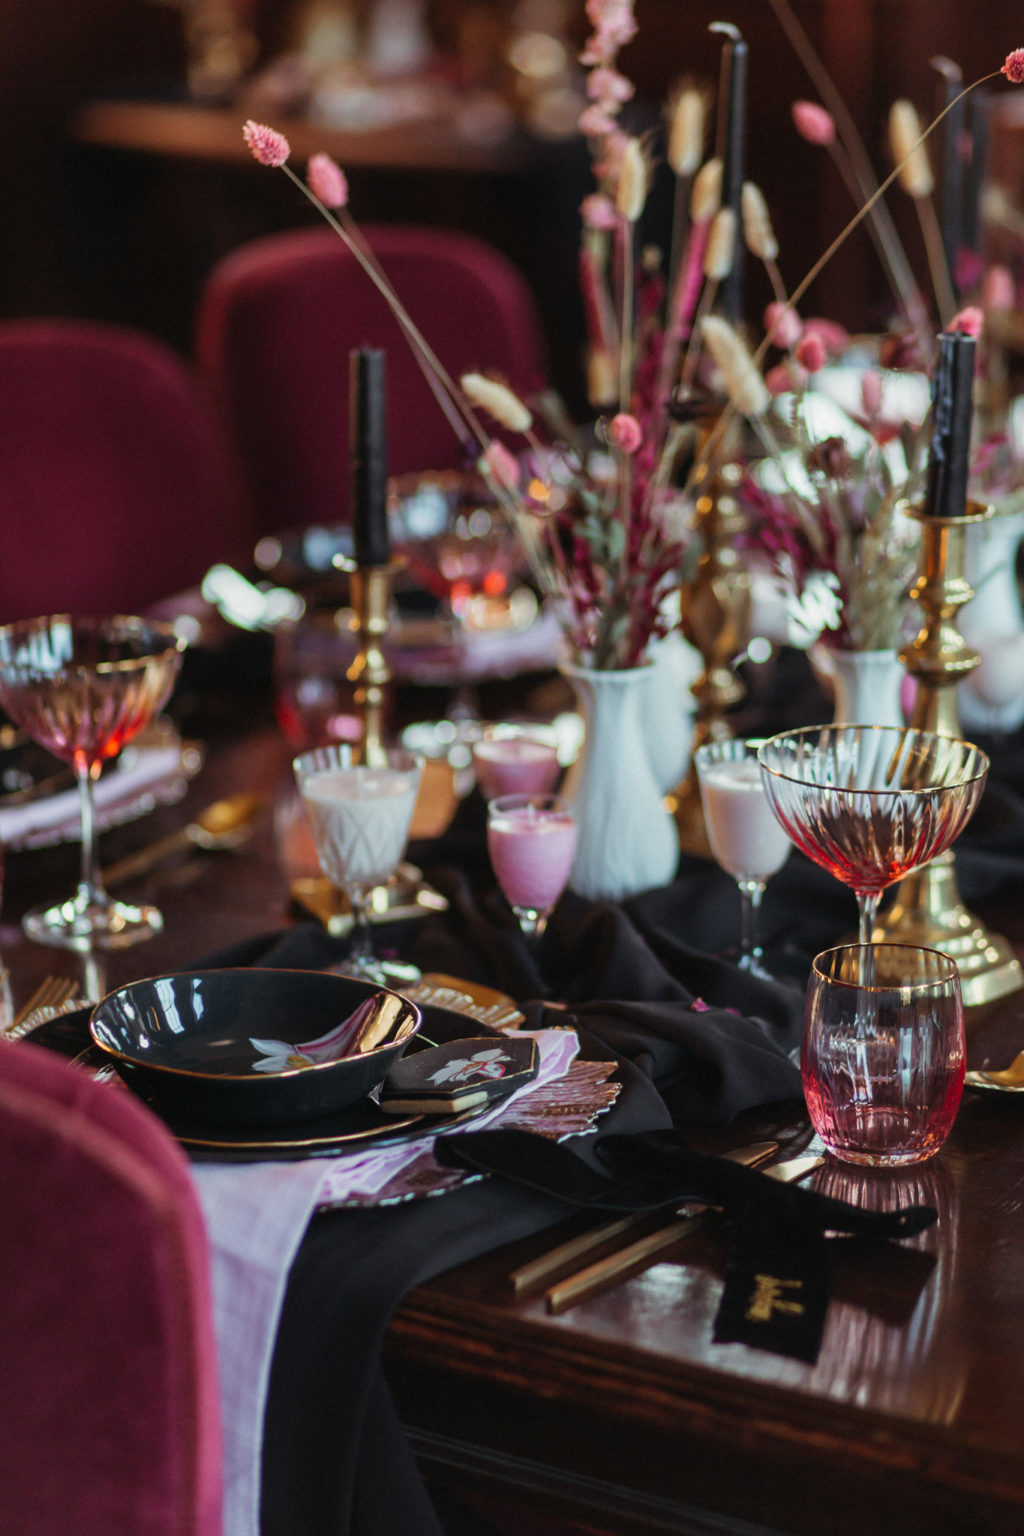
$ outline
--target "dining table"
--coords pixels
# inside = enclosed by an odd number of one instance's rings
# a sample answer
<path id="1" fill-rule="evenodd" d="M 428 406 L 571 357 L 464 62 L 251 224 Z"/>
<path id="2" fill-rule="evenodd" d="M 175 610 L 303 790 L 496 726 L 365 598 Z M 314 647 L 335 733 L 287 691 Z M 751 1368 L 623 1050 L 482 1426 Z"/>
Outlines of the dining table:
<path id="1" fill-rule="evenodd" d="M 513 1275 L 596 1224 L 588 1203 L 504 1166 L 472 1171 L 472 1128 L 442 1137 L 431 1177 L 384 1200 L 316 1197 L 298 1223 L 261 1323 L 268 1331 L 262 1373 L 248 1362 L 236 1400 L 257 1422 L 245 1451 L 258 1479 L 226 1524 L 228 1536 L 402 1536 L 669 1532 L 698 1536 L 1001 1536 L 1024 1528 L 1024 1093 L 968 1087 L 948 1142 L 932 1160 L 891 1172 L 820 1160 L 801 1188 L 879 1218 L 878 1230 L 824 1226 L 820 1333 L 794 1347 L 759 1347 L 721 1324 L 740 1221 L 713 1212 L 642 1262 L 589 1288 L 574 1305 L 552 1306 L 549 1277 L 516 1288 Z M 724 953 L 738 933 L 736 884 L 708 859 L 684 852 L 669 886 L 608 904 L 564 893 L 540 948 L 525 943 L 488 870 L 482 797 L 473 789 L 415 827 L 407 855 L 436 901 L 379 920 L 376 947 L 419 969 L 447 1003 L 460 997 L 520 1031 L 573 1031 L 591 1098 L 574 1136 L 539 1138 L 599 1182 L 609 1142 L 649 1138 L 718 1166 L 727 1152 L 770 1141 L 778 1160 L 822 1156 L 802 1100 L 797 1059 L 809 960 L 856 926 L 852 894 L 795 852 L 769 886 L 762 915 L 769 981 L 743 974 Z M 240 665 L 230 643 L 220 656 L 190 659 L 170 711 L 189 753 L 172 792 L 102 832 L 103 865 L 131 869 L 117 893 L 157 903 L 163 931 L 133 948 L 84 954 L 29 943 L 19 923 L 27 908 L 74 886 L 78 851 L 72 836 L 6 848 L 0 951 L 14 1008 L 48 975 L 68 977 L 80 1007 L 137 978 L 235 964 L 326 970 L 343 960 L 348 939 L 296 897 L 318 868 L 289 767 L 295 750 L 275 720 L 262 663 Z M 988 742 L 993 767 L 981 808 L 956 847 L 961 897 L 1024 957 L 1024 737 Z M 212 1213 L 252 1176 L 255 1206 L 272 1199 L 323 1159 L 215 1160 L 192 1148 L 197 1183 Z M 188 824 L 208 804 L 242 791 L 256 798 L 251 834 L 225 850 L 204 849 L 183 837 L 149 865 L 134 856 Z M 1004 1067 L 1024 1045 L 1024 992 L 968 1011 L 968 1067 Z M 797 660 L 788 657 L 771 691 L 752 689 L 747 710 L 795 724 L 822 707 Z M 519 703 L 550 706 L 563 682 L 542 673 L 517 681 Z M 923 1207 L 936 1214 L 918 1234 L 892 1242 L 883 1221 Z M 508 702 L 499 692 L 483 701 L 492 716 Z M 402 705 L 414 715 L 428 704 L 422 692 Z M 548 1115 L 569 1112 L 553 1090 Z"/>

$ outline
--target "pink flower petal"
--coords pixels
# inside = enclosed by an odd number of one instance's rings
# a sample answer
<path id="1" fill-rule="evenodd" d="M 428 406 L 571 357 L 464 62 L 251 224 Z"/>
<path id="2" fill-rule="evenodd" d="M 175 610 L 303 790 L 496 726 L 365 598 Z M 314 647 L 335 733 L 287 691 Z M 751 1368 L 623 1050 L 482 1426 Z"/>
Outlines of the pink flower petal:
<path id="1" fill-rule="evenodd" d="M 1000 72 L 1004 74 L 1011 83 L 1017 84 L 1024 83 L 1024 48 L 1018 48 L 1008 54 Z"/>
<path id="2" fill-rule="evenodd" d="M 347 205 L 349 193 L 347 179 L 341 169 L 331 157 L 324 153 L 316 153 L 309 159 L 307 170 L 307 183 L 314 195 L 329 209 L 341 208 Z"/>
<path id="3" fill-rule="evenodd" d="M 243 137 L 253 156 L 260 164 L 274 168 L 280 167 L 288 160 L 290 153 L 290 146 L 288 141 L 283 135 L 266 125 L 259 124 L 250 119 L 243 125 Z"/>

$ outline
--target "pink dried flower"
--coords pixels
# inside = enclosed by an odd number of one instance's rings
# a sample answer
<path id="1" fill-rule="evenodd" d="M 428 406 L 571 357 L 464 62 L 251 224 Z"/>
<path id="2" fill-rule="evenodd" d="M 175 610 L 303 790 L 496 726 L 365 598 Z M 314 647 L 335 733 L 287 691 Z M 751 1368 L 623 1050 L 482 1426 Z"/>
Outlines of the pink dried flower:
<path id="1" fill-rule="evenodd" d="M 584 227 L 597 231 L 610 231 L 617 227 L 618 219 L 613 203 L 607 196 L 600 193 L 593 193 L 584 198 L 579 209 Z"/>
<path id="2" fill-rule="evenodd" d="M 349 193 L 347 179 L 341 169 L 331 157 L 321 152 L 313 155 L 308 162 L 307 171 L 307 183 L 315 196 L 330 210 L 347 206 Z"/>
<path id="3" fill-rule="evenodd" d="M 1024 48 L 1018 48 L 1008 54 L 1000 72 L 1004 74 L 1010 83 L 1019 84 L 1024 83 Z"/>
<path id="4" fill-rule="evenodd" d="M 599 103 L 609 110 L 630 100 L 635 93 L 635 88 L 629 80 L 617 70 L 607 66 L 599 66 L 591 71 L 586 84 L 587 95 L 591 100 Z"/>
<path id="5" fill-rule="evenodd" d="M 834 142 L 836 135 L 835 125 L 832 117 L 826 109 L 817 103 L 803 100 L 791 103 L 791 114 L 796 130 L 806 142 L 814 145 L 825 146 Z"/>
<path id="6" fill-rule="evenodd" d="M 698 1012 L 710 1011 L 710 1005 L 700 997 L 696 997 L 691 1004 L 691 1011 Z"/>
<path id="7" fill-rule="evenodd" d="M 513 454 L 499 441 L 492 439 L 482 457 L 487 469 L 495 481 L 501 486 L 509 490 L 517 489 L 519 482 L 519 465 Z"/>
<path id="8" fill-rule="evenodd" d="M 792 307 L 776 300 L 768 305 L 764 314 L 764 324 L 766 332 L 777 347 L 787 350 L 795 346 L 801 337 L 803 326 L 800 317 Z"/>
<path id="9" fill-rule="evenodd" d="M 850 339 L 847 330 L 838 323 L 825 318 L 818 317 L 807 320 L 804 324 L 804 336 L 813 335 L 819 339 L 828 355 L 839 356 L 848 348 Z"/>
<path id="10" fill-rule="evenodd" d="M 810 373 L 818 372 L 825 364 L 827 356 L 825 344 L 819 333 L 815 332 L 806 332 L 795 349 L 795 357 L 800 366 Z"/>
<path id="11" fill-rule="evenodd" d="M 764 381 L 771 395 L 778 396 L 792 392 L 797 386 L 799 382 L 799 375 L 794 379 L 794 371 L 789 363 L 785 362 L 776 365 L 766 372 Z"/>
<path id="12" fill-rule="evenodd" d="M 956 253 L 954 260 L 954 275 L 955 287 L 962 292 L 971 291 L 981 283 L 985 272 L 984 260 L 978 252 L 962 247 Z"/>
<path id="13" fill-rule="evenodd" d="M 625 454 L 636 454 L 643 441 L 643 430 L 637 418 L 630 413 L 620 412 L 609 423 L 609 436 L 613 444 Z"/>
<path id="14" fill-rule="evenodd" d="M 259 124 L 250 119 L 243 125 L 243 138 L 254 157 L 260 164 L 273 168 L 278 168 L 285 164 L 290 155 L 290 146 L 288 141 L 283 135 L 266 125 Z"/>
<path id="15" fill-rule="evenodd" d="M 1008 266 L 998 263 L 992 265 L 986 273 L 983 290 L 983 306 L 987 311 L 1005 313 L 1014 309 L 1016 302 L 1016 290 L 1013 276 Z"/>
<path id="16" fill-rule="evenodd" d="M 865 416 L 870 419 L 876 418 L 881 410 L 883 390 L 883 381 L 881 376 L 877 371 L 869 370 L 863 374 L 861 381 L 861 404 Z"/>
<path id="17" fill-rule="evenodd" d="M 612 132 L 616 125 L 614 117 L 610 116 L 602 107 L 595 104 L 584 109 L 579 118 L 579 129 L 584 136 L 590 138 L 598 138 Z"/>
<path id="18" fill-rule="evenodd" d="M 984 317 L 982 309 L 977 306 L 968 306 L 963 309 L 952 319 L 947 328 L 949 332 L 965 334 L 974 337 L 978 337 L 983 329 Z"/>

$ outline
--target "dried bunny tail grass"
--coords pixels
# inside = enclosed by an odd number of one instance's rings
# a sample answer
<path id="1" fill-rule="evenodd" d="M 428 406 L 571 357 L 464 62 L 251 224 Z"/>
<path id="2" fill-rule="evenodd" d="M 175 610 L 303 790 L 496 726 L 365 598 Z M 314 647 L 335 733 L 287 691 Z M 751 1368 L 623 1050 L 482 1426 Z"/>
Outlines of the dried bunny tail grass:
<path id="1" fill-rule="evenodd" d="M 901 186 L 914 199 L 926 198 L 932 195 L 934 188 L 934 178 L 927 150 L 922 142 L 922 130 L 918 113 L 910 101 L 902 99 L 893 103 L 889 116 L 889 141 L 894 162 L 901 167 L 898 178 Z"/>
<path id="2" fill-rule="evenodd" d="M 706 98 L 703 91 L 695 87 L 683 87 L 677 94 L 671 108 L 666 156 L 670 168 L 677 177 L 692 176 L 700 166 L 704 143 L 706 116 Z"/>
<path id="3" fill-rule="evenodd" d="M 595 409 L 605 409 L 613 405 L 618 399 L 619 378 L 618 365 L 613 355 L 603 348 L 592 348 L 587 357 L 587 392 L 590 403 Z"/>
<path id="4" fill-rule="evenodd" d="M 767 202 L 757 185 L 751 182 L 743 182 L 741 196 L 741 209 L 744 238 L 749 251 L 762 262 L 776 262 L 779 252 L 779 246 L 772 224 Z"/>
<path id="5" fill-rule="evenodd" d="M 479 373 L 467 373 L 460 376 L 461 389 L 472 403 L 488 413 L 498 424 L 513 432 L 526 433 L 532 425 L 532 415 L 510 388 Z"/>
<path id="6" fill-rule="evenodd" d="M 637 138 L 629 138 L 623 149 L 616 192 L 616 208 L 621 217 L 630 223 L 635 223 L 642 213 L 647 196 L 649 184 L 649 165 L 642 145 Z"/>
<path id="7" fill-rule="evenodd" d="M 723 169 L 721 159 L 713 158 L 705 162 L 695 177 L 691 197 L 690 214 L 694 222 L 705 222 L 713 218 L 721 205 Z"/>
<path id="8" fill-rule="evenodd" d="M 714 216 L 704 256 L 704 275 L 710 280 L 720 282 L 726 278 L 732 269 L 735 255 L 737 228 L 736 217 L 731 208 L 721 208 Z"/>
<path id="9" fill-rule="evenodd" d="M 745 345 L 734 328 L 718 316 L 706 316 L 702 323 L 703 336 L 713 360 L 722 374 L 725 388 L 731 403 L 736 411 L 747 417 L 759 417 L 765 414 L 770 404 L 771 397 L 762 377 Z"/>

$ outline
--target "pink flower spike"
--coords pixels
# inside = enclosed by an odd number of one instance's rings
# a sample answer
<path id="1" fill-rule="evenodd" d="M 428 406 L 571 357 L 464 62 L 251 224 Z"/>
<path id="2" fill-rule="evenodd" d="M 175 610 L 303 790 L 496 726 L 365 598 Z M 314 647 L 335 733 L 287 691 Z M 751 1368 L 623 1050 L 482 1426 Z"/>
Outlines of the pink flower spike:
<path id="1" fill-rule="evenodd" d="M 766 372 L 764 378 L 765 385 L 772 396 L 777 396 L 789 393 L 794 389 L 796 382 L 792 376 L 790 367 L 788 363 L 784 362 L 776 365 Z"/>
<path id="2" fill-rule="evenodd" d="M 983 291 L 983 306 L 987 311 L 1004 313 L 1012 310 L 1016 303 L 1016 290 L 1013 275 L 1009 268 L 1002 264 L 993 264 L 985 275 Z"/>
<path id="3" fill-rule="evenodd" d="M 627 454 L 636 454 L 643 441 L 643 431 L 637 418 L 631 414 L 622 412 L 613 417 L 609 426 L 609 435 L 612 442 L 619 450 Z"/>
<path id="4" fill-rule="evenodd" d="M 616 126 L 615 119 L 606 112 L 601 106 L 591 105 L 583 110 L 579 119 L 579 129 L 584 136 L 590 138 L 599 138 L 612 132 Z"/>
<path id="5" fill-rule="evenodd" d="M 865 416 L 870 419 L 876 418 L 879 414 L 881 409 L 883 392 L 883 382 L 881 374 L 873 370 L 868 370 L 863 375 L 861 381 L 861 403 Z"/>
<path id="6" fill-rule="evenodd" d="M 349 191 L 347 179 L 341 169 L 331 157 L 324 153 L 316 153 L 310 158 L 307 168 L 307 183 L 314 195 L 330 210 L 344 207 L 348 204 Z"/>
<path id="7" fill-rule="evenodd" d="M 792 119 L 799 135 L 807 142 L 814 145 L 826 146 L 834 142 L 836 135 L 835 125 L 832 117 L 825 108 L 811 101 L 796 101 L 791 104 Z"/>
<path id="8" fill-rule="evenodd" d="M 606 232 L 616 228 L 619 221 L 614 205 L 608 197 L 600 193 L 593 193 L 584 198 L 580 206 L 581 216 L 584 226 L 592 230 Z"/>
<path id="9" fill-rule="evenodd" d="M 243 126 L 243 138 L 254 157 L 260 164 L 273 168 L 277 168 L 285 164 L 290 155 L 290 146 L 288 141 L 283 135 L 266 125 L 259 124 L 250 119 Z"/>
<path id="10" fill-rule="evenodd" d="M 985 318 L 982 309 L 977 306 L 968 306 L 961 310 L 953 319 L 947 328 L 949 332 L 960 333 L 975 337 L 980 336 Z"/>
<path id="11" fill-rule="evenodd" d="M 484 463 L 496 482 L 505 489 L 513 490 L 517 488 L 519 483 L 519 465 L 512 453 L 499 441 L 491 440 L 482 456 Z"/>
<path id="12" fill-rule="evenodd" d="M 1004 74 L 1010 83 L 1017 84 L 1024 83 L 1024 48 L 1018 48 L 1008 54 L 1000 72 Z"/>
<path id="13" fill-rule="evenodd" d="M 799 341 L 803 327 L 799 316 L 792 306 L 776 301 L 768 305 L 764 314 L 764 326 L 774 345 L 788 351 Z"/>
<path id="14" fill-rule="evenodd" d="M 810 373 L 818 372 L 825 364 L 827 355 L 824 341 L 817 332 L 807 332 L 802 338 L 795 351 L 795 357 L 800 366 Z"/>

